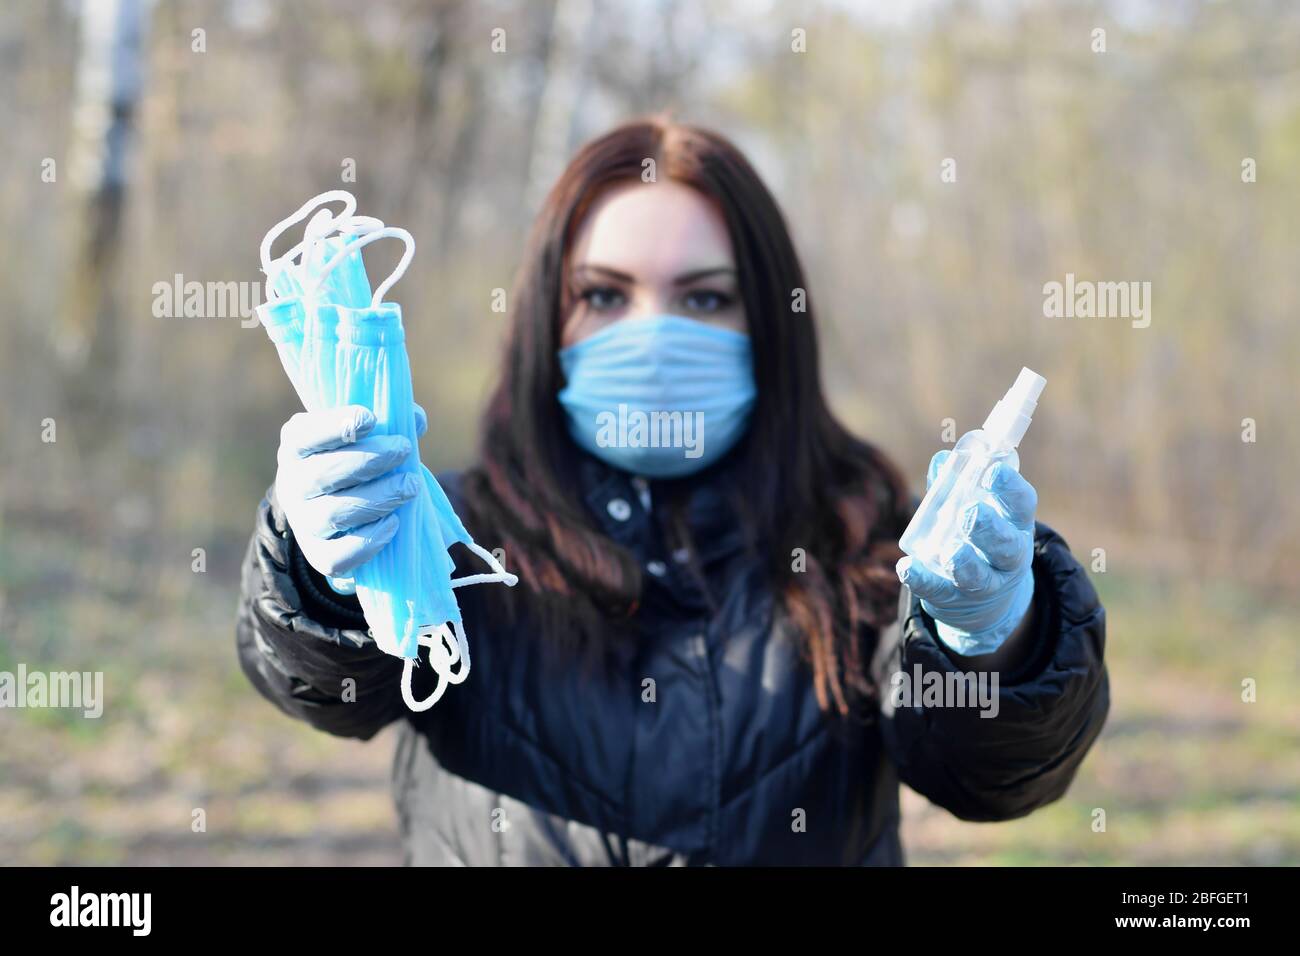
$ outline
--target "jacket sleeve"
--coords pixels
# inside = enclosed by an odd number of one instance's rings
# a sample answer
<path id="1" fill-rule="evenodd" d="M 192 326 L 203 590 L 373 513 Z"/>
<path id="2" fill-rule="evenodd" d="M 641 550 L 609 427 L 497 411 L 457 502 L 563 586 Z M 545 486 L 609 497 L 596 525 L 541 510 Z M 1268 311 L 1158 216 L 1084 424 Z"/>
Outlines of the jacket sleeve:
<path id="1" fill-rule="evenodd" d="M 1035 577 L 1035 612 L 1027 657 L 1014 671 L 997 673 L 996 716 L 980 716 L 994 708 L 923 706 L 914 695 L 905 701 L 894 689 L 934 671 L 944 676 L 980 671 L 980 658 L 960 658 L 937 639 L 934 622 L 906 587 L 902 588 L 899 623 L 877 649 L 877 677 L 881 691 L 884 741 L 904 783 L 965 821 L 991 821 L 1018 818 L 1062 796 L 1105 721 L 1109 707 L 1108 679 L 1104 662 L 1105 612 L 1085 572 L 1072 555 L 1065 541 L 1047 525 L 1036 523 L 1032 569 Z"/>
<path id="2" fill-rule="evenodd" d="M 284 712 L 331 734 L 367 740 L 406 711 L 399 691 L 403 662 L 380 651 L 370 636 L 357 598 L 337 595 L 307 562 L 296 543 L 271 487 L 259 507 L 254 532 L 244 560 L 235 638 L 241 667 L 256 689 Z M 421 696 L 419 668 L 412 691 Z"/>

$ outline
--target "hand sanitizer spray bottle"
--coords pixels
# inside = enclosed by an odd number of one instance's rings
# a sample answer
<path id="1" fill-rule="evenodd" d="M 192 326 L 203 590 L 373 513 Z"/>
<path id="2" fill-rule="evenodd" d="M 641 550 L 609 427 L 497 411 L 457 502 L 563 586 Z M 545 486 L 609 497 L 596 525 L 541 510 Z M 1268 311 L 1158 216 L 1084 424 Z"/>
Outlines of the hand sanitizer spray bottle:
<path id="1" fill-rule="evenodd" d="M 943 464 L 899 542 L 901 549 L 939 574 L 951 580 L 946 564 L 965 540 L 961 522 L 966 510 L 985 494 L 980 481 L 996 462 L 1003 461 L 1018 471 L 1019 463 L 1016 449 L 1028 427 L 1046 379 L 1028 368 L 1022 368 L 1015 383 L 995 406 L 981 428 L 964 434 Z"/>

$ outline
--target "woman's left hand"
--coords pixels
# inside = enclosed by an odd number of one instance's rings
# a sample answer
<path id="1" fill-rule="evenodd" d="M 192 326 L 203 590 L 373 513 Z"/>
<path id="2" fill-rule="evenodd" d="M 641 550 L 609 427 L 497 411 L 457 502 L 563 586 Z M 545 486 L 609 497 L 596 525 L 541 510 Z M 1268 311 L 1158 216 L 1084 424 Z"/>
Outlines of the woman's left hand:
<path id="1" fill-rule="evenodd" d="M 954 580 L 944 578 L 910 556 L 904 556 L 895 567 L 901 581 L 922 600 L 922 608 L 935 619 L 941 640 L 961 655 L 972 656 L 993 653 L 1023 620 L 1033 597 L 1034 581 L 1031 567 L 1037 494 L 1033 486 L 1011 466 L 999 461 L 983 476 L 984 498 L 968 510 L 963 525 L 964 541 L 945 565 Z M 932 458 L 927 474 L 927 489 L 950 451 L 943 449 Z"/>

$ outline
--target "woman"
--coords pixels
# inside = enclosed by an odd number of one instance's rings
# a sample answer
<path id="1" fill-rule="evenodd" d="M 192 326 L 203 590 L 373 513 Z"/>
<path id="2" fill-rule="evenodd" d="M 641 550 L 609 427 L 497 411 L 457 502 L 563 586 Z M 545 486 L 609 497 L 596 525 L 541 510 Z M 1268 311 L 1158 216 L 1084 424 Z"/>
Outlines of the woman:
<path id="1" fill-rule="evenodd" d="M 953 565 L 954 584 L 901 556 L 896 543 L 916 503 L 887 456 L 843 430 L 821 393 L 815 325 L 801 268 L 776 203 L 738 150 L 715 133 L 658 119 L 627 124 L 585 146 L 546 198 L 521 266 L 501 379 L 486 413 L 478 466 L 438 478 L 477 541 L 502 550 L 520 585 L 459 591 L 474 662 L 472 675 L 425 714 L 408 713 L 397 690 L 402 662 L 375 649 L 357 602 L 339 582 L 392 537 L 396 509 L 413 490 L 389 471 L 410 452 L 404 438 L 366 437 L 367 416 L 358 410 L 295 414 L 283 431 L 276 484 L 262 503 L 245 568 L 237 645 L 249 680 L 284 711 L 332 734 L 367 739 L 392 721 L 401 723 L 392 783 L 410 864 L 900 864 L 898 781 L 967 821 L 1017 818 L 1063 794 L 1108 713 L 1103 607 L 1062 538 L 1034 519 L 1036 493 L 1012 468 L 998 468 Z M 982 673 L 993 693 L 980 707 L 896 694 L 907 678 Z"/>

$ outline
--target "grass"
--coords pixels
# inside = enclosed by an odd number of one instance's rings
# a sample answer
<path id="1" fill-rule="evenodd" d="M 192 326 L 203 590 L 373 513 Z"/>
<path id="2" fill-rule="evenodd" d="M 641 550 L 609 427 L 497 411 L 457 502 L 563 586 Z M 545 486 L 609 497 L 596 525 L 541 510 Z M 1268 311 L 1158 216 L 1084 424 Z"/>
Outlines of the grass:
<path id="1" fill-rule="evenodd" d="M 1248 594 L 1222 587 L 1209 591 L 1159 589 L 1158 600 L 1138 580 L 1093 576 L 1109 612 L 1107 656 L 1112 698 L 1110 720 L 1065 798 L 1024 819 L 1001 824 L 969 824 L 958 821 L 911 792 L 904 796 L 904 837 L 911 862 L 919 864 L 968 864 L 1221 865 L 1294 864 L 1300 861 L 1300 709 L 1295 693 L 1300 662 L 1295 652 L 1295 611 L 1253 603 Z M 1242 701 L 1242 679 L 1254 678 L 1258 687 L 1256 703 Z M 1093 830 L 1093 811 L 1105 810 L 1105 832 Z"/>
<path id="2" fill-rule="evenodd" d="M 0 861 L 13 864 L 392 864 L 401 860 L 388 786 L 391 730 L 369 743 L 335 740 L 286 718 L 257 696 L 237 668 L 232 637 L 236 574 L 243 543 L 233 537 L 212 547 L 206 574 L 192 573 L 187 541 L 134 539 L 126 562 L 114 527 L 63 529 L 10 516 L 0 539 L 0 669 L 104 670 L 107 701 L 103 718 L 91 721 L 59 710 L 0 710 Z M 1182 589 L 1106 574 L 1093 576 L 1108 606 L 1112 712 L 1107 726 L 1065 798 L 1022 820 L 1000 824 L 963 824 L 909 791 L 904 794 L 904 841 L 911 864 L 1168 864 L 1300 864 L 1300 706 L 1295 693 L 1300 670 L 1292 609 L 1268 605 L 1232 588 Z M 1241 681 L 1256 679 L 1258 702 L 1243 703 Z M 1095 809 L 1105 810 L 1105 832 L 1092 829 Z M 202 810 L 205 828 L 195 829 L 195 810 Z"/>

